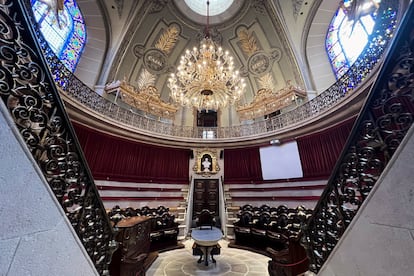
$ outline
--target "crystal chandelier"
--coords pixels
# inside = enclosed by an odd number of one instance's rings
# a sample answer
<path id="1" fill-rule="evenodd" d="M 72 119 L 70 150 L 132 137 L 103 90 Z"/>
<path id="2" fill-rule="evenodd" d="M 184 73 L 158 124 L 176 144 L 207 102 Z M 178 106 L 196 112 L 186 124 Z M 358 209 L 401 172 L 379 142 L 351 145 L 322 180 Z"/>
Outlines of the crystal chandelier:
<path id="1" fill-rule="evenodd" d="M 194 107 L 200 110 L 217 110 L 225 107 L 230 104 L 233 104 L 239 100 L 246 85 L 243 78 L 241 78 L 238 71 L 234 71 L 233 57 L 229 55 L 228 51 L 224 51 L 221 47 L 217 46 L 211 38 L 209 32 L 209 1 L 207 1 L 207 24 L 204 38 L 202 40 L 199 48 L 194 47 L 192 50 L 186 50 L 185 54 L 181 56 L 180 64 L 178 65 L 176 74 L 172 73 L 168 81 L 168 86 L 171 91 L 171 97 L 174 101 L 183 106 Z"/>

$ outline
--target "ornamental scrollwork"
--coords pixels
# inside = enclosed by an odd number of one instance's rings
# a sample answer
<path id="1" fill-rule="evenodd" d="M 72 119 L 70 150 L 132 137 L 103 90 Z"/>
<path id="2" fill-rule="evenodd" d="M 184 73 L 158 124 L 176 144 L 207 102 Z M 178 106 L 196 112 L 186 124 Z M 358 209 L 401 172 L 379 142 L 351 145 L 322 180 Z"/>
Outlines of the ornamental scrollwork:
<path id="1" fill-rule="evenodd" d="M 31 34 L 30 25 L 35 26 L 35 22 L 30 22 L 34 17 L 31 13 L 30 1 L 23 2 L 26 6 L 24 11 L 20 7 L 18 1 L 5 1 L 0 6 L 0 23 L 1 27 L 0 38 L 0 95 L 34 159 L 42 171 L 45 178 L 93 262 L 98 272 L 102 275 L 108 275 L 108 268 L 114 248 L 113 231 L 84 158 L 82 154 L 52 78 L 48 70 L 48 65 L 43 62 L 42 54 L 36 44 L 36 37 Z M 62 64 L 56 60 L 52 72 L 62 78 L 68 77 L 65 73 L 59 73 L 57 68 Z"/>
<path id="2" fill-rule="evenodd" d="M 303 244 L 307 248 L 311 271 L 318 272 L 357 213 L 364 201 L 369 195 L 390 160 L 411 126 L 413 122 L 414 104 L 414 40 L 414 10 L 412 6 L 406 17 L 406 22 L 402 24 L 396 38 L 396 43 L 384 63 L 385 65 L 380 73 L 364 107 L 353 129 L 347 145 L 319 202 L 309 223 L 304 229 Z M 388 1 L 381 3 L 396 7 L 396 2 Z M 338 85 L 339 90 L 346 90 L 348 86 Z M 386 7 L 384 12 L 388 12 L 393 9 Z"/>

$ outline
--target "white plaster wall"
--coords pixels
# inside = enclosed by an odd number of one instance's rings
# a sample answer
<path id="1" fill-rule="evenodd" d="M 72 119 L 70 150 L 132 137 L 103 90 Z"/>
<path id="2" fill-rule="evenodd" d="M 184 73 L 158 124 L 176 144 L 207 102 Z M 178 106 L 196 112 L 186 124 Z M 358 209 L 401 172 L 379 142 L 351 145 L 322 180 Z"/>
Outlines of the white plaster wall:
<path id="1" fill-rule="evenodd" d="M 38 276 L 51 275 L 98 275 L 94 267 L 75 234 L 72 227 L 59 206 L 38 168 L 32 159 L 26 148 L 22 148 L 20 136 L 14 136 L 17 132 L 4 103 L 0 101 L 0 215 L 1 219 L 0 228 L 0 275 L 14 276 L 27 275 Z"/>
<path id="2" fill-rule="evenodd" d="M 414 128 L 413 126 L 388 166 L 354 220 L 321 270 L 318 275 L 329 276 L 370 275 L 381 276 L 414 275 L 414 186 L 413 182 L 414 156 Z"/>
<path id="3" fill-rule="evenodd" d="M 329 25 L 339 5 L 339 1 L 329 1 L 325 0 L 322 1 L 313 18 L 307 35 L 306 36 L 306 45 L 305 47 L 307 63 L 309 67 L 310 74 L 313 81 L 313 89 L 316 90 L 316 95 L 324 91 L 337 81 L 336 80 L 326 51 L 325 45 L 326 33 Z M 315 92 L 313 92 L 314 96 Z"/>

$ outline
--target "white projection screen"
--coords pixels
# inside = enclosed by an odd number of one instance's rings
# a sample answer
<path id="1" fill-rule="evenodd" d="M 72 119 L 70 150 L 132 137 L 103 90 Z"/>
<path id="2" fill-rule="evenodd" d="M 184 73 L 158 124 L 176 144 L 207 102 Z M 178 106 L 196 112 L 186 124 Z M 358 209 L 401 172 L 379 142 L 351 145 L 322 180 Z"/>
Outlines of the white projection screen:
<path id="1" fill-rule="evenodd" d="M 276 145 L 265 147 L 260 148 L 260 156 L 263 179 L 266 180 L 280 179 L 297 178 L 303 177 L 303 173 L 298 149 L 296 141 L 285 143 L 280 145 Z"/>

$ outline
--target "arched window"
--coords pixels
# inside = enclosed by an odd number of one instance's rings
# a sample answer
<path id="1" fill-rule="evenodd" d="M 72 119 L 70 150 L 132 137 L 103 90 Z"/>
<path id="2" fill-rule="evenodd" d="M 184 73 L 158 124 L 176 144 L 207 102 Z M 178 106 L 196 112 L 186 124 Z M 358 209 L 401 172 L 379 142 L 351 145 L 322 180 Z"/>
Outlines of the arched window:
<path id="1" fill-rule="evenodd" d="M 86 30 L 83 18 L 80 10 L 75 0 L 32 0 L 31 3 L 35 18 L 43 35 L 51 48 L 64 65 L 70 70 L 74 72 L 79 61 L 86 42 Z M 59 7 L 60 6 L 63 2 L 63 6 Z"/>
<path id="2" fill-rule="evenodd" d="M 364 1 L 348 0 L 349 1 L 344 0 L 341 4 L 332 20 L 328 30 L 326 40 L 325 42 L 327 51 L 332 67 L 337 79 L 341 77 L 352 65 L 356 60 L 367 45 L 369 41 L 369 37 L 373 31 L 376 19 L 376 11 L 380 5 L 380 0 L 368 0 Z"/>

